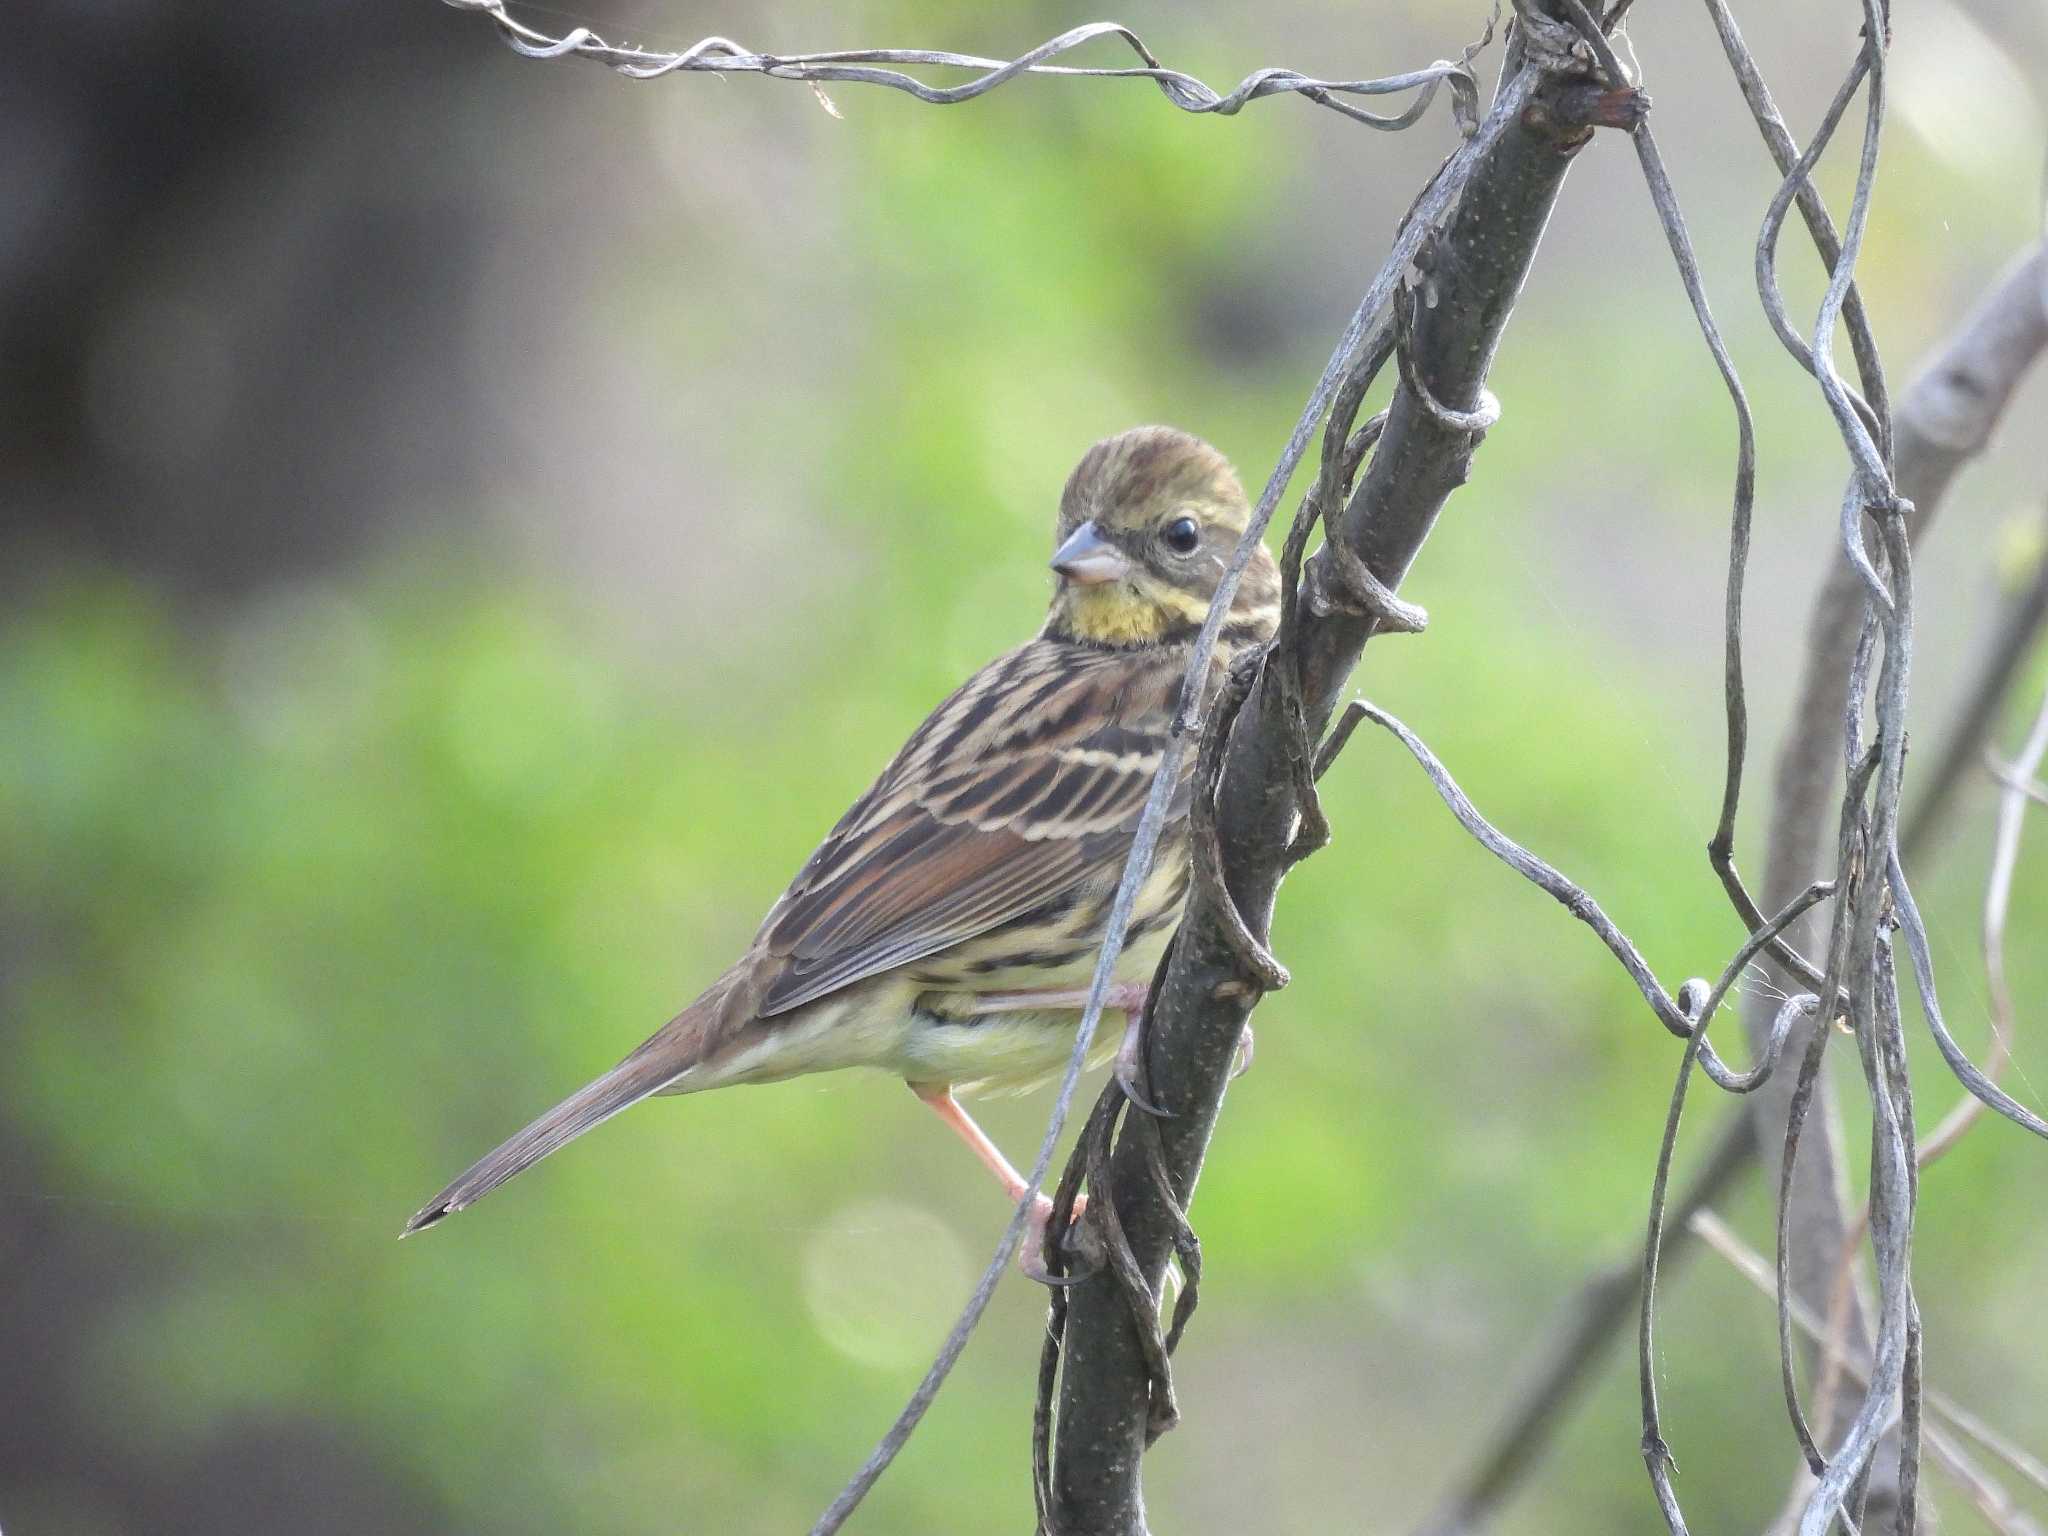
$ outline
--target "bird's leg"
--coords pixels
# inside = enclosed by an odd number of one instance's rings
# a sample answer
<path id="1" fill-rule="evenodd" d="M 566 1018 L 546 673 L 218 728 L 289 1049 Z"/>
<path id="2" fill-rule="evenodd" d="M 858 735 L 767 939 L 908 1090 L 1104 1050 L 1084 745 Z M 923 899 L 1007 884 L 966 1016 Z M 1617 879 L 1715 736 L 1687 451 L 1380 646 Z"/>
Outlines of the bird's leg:
<path id="1" fill-rule="evenodd" d="M 1001 1151 L 951 1094 L 951 1088 L 945 1085 L 912 1083 L 911 1089 L 970 1149 L 999 1182 L 1013 1203 L 1022 1198 L 1028 1183 L 1016 1170 Z"/>
<path id="2" fill-rule="evenodd" d="M 1139 1108 L 1158 1116 L 1168 1113 L 1151 1103 L 1139 1088 L 1144 1052 L 1145 1013 L 1150 989 L 1140 982 L 1113 983 L 1105 992 L 1104 1005 L 1125 1012 L 1128 1021 L 1115 1058 L 1114 1075 L 1128 1098 Z M 1085 1008 L 1090 993 L 1085 989 L 1062 991 L 998 993 L 982 994 L 974 999 L 971 1010 L 977 1014 L 1064 1008 Z"/>
<path id="3" fill-rule="evenodd" d="M 911 1090 L 964 1142 L 997 1179 L 1013 1203 L 1021 1201 L 1028 1183 L 953 1096 L 948 1085 L 911 1083 Z M 1030 1278 L 1046 1284 L 1058 1283 L 1045 1267 L 1043 1257 L 1046 1229 L 1053 1211 L 1053 1201 L 1042 1191 L 1034 1197 L 1018 1259 L 1020 1269 Z M 1086 1205 L 1085 1195 L 1076 1199 L 1072 1215 L 1077 1219 Z"/>

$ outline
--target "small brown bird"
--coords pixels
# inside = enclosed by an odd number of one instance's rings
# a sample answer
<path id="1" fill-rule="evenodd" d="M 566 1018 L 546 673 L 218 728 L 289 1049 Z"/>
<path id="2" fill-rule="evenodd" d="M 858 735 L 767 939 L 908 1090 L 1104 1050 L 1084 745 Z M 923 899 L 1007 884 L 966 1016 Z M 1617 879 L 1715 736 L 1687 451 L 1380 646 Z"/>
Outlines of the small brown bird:
<path id="1" fill-rule="evenodd" d="M 1017 1200 L 1026 1182 L 954 1099 L 956 1088 L 1025 1086 L 1057 1074 L 1069 1055 L 1119 877 L 1164 746 L 1193 641 L 1249 516 L 1244 492 L 1226 460 L 1209 444 L 1167 427 L 1141 427 L 1094 445 L 1067 479 L 1059 508 L 1051 608 L 1038 637 L 985 666 L 933 712 L 804 865 L 743 956 L 695 1001 L 613 1068 L 489 1153 L 419 1211 L 404 1228 L 409 1235 L 469 1206 L 538 1160 L 641 1099 L 859 1065 L 896 1072 L 968 1145 Z M 1147 983 L 1181 910 L 1189 878 L 1186 824 L 1191 766 L 1185 768 L 1156 857 L 1137 902 L 1110 1003 L 1127 1016 L 1120 1072 L 1130 1082 Z M 1212 695 L 1234 653 L 1270 640 L 1279 617 L 1280 581 L 1274 560 L 1260 547 L 1244 572 L 1208 673 Z"/>

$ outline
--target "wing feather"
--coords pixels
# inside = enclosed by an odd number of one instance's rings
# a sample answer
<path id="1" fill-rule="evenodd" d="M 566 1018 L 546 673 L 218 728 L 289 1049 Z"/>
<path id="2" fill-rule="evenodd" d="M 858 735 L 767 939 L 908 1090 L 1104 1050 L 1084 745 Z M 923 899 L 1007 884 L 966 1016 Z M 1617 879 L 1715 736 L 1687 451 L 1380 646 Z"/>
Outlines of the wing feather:
<path id="1" fill-rule="evenodd" d="M 998 927 L 1073 900 L 1118 874 L 1159 761 L 1186 651 L 1105 652 L 1041 638 L 991 663 L 939 707 L 818 849 L 769 915 L 758 941 L 770 962 L 759 1010 L 763 1018 L 788 1011 L 868 976 L 903 966 Z M 1173 810 L 1184 815 L 1185 786 Z"/>

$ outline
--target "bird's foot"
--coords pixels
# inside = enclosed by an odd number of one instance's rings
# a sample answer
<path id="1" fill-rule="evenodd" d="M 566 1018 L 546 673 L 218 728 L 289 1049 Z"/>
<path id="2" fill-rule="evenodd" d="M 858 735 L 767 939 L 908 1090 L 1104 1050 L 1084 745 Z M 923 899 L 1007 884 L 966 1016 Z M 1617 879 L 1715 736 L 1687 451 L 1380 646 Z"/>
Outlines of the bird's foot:
<path id="1" fill-rule="evenodd" d="M 1137 1108 L 1156 1116 L 1169 1117 L 1171 1112 L 1150 1102 L 1138 1085 L 1144 1061 L 1144 1017 L 1141 1011 L 1131 1015 L 1115 1061 L 1114 1073 L 1125 1094 Z M 1254 1058 L 1254 1040 L 1252 1026 L 1245 1024 L 1235 1049 L 1235 1059 L 1230 1076 L 1233 1081 L 1250 1069 Z"/>
<path id="2" fill-rule="evenodd" d="M 1168 1117 L 1170 1112 L 1152 1102 L 1142 1085 L 1149 1075 L 1146 1069 L 1146 1011 L 1148 992 L 1145 987 L 1135 984 L 1122 984 L 1117 990 L 1127 993 L 1117 1004 L 1126 1011 L 1127 1025 L 1114 1059 L 1113 1074 L 1124 1094 L 1136 1108 L 1157 1117 Z"/>
<path id="3" fill-rule="evenodd" d="M 1043 1192 L 1033 1198 L 1016 1261 L 1020 1270 L 1027 1278 L 1047 1286 L 1072 1285 L 1086 1274 L 1053 1274 L 1046 1262 L 1047 1234 L 1054 1210 L 1054 1201 Z M 1084 1195 L 1075 1198 L 1068 1235 L 1075 1231 L 1088 1198 Z"/>
<path id="4" fill-rule="evenodd" d="M 1124 1094 L 1134 1107 L 1156 1117 L 1167 1118 L 1171 1112 L 1151 1101 L 1140 1085 L 1144 1072 L 1143 1018 L 1133 1015 L 1117 1053 L 1113 1069 L 1115 1078 Z"/>

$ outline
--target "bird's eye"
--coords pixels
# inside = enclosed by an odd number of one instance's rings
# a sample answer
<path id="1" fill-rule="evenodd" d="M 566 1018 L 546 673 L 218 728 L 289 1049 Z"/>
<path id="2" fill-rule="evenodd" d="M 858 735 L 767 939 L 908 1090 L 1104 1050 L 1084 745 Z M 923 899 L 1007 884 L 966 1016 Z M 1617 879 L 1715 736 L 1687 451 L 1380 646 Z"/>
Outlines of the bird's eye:
<path id="1" fill-rule="evenodd" d="M 1184 555 L 1194 552 L 1200 542 L 1200 530 L 1195 518 L 1182 515 L 1164 526 L 1160 536 L 1165 545 L 1173 552 Z"/>

